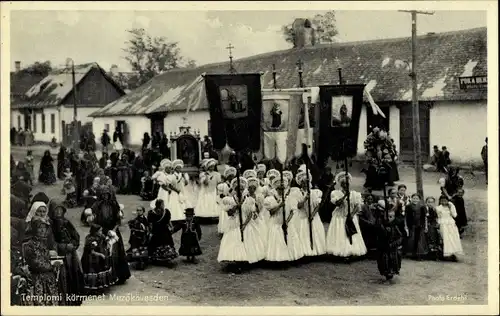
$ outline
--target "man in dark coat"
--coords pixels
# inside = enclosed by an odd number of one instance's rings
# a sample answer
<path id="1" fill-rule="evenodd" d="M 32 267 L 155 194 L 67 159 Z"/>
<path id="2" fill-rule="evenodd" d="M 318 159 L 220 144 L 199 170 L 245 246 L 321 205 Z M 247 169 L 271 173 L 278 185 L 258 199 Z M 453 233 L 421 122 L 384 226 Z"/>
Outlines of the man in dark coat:
<path id="1" fill-rule="evenodd" d="M 110 143 L 110 138 L 106 129 L 105 129 L 101 137 L 101 143 L 103 147 L 103 152 L 107 152 L 108 151 L 108 147 Z"/>

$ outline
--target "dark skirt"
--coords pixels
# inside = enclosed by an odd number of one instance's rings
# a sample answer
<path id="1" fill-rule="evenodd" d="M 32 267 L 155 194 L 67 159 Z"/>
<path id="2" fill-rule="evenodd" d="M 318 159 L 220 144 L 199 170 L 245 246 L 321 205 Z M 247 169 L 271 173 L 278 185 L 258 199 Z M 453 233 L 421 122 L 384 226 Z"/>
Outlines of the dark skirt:
<path id="1" fill-rule="evenodd" d="M 40 173 L 38 181 L 46 185 L 51 185 L 55 183 L 57 181 L 54 170 L 54 166 L 51 164 L 47 164 L 43 166 L 41 166 L 41 168 Z"/>
<path id="2" fill-rule="evenodd" d="M 73 208 L 77 206 L 76 190 L 75 192 L 69 193 L 66 195 L 66 199 L 65 199 L 64 203 L 67 208 Z"/>
<path id="3" fill-rule="evenodd" d="M 402 257 L 401 249 L 397 248 L 391 248 L 380 251 L 377 261 L 377 266 L 380 274 L 387 277 L 388 276 L 398 275 L 401 269 Z"/>
<path id="4" fill-rule="evenodd" d="M 112 257 L 111 259 L 113 272 L 119 281 L 119 282 L 123 282 L 130 278 L 131 274 L 129 266 L 127 260 L 122 236 L 118 228 L 115 231 L 119 239 L 113 246 L 112 251 Z"/>
<path id="5" fill-rule="evenodd" d="M 427 239 L 428 245 L 429 253 L 435 256 L 441 254 L 443 250 L 443 244 L 442 237 L 439 230 L 439 226 L 437 223 L 433 223 L 428 225 Z"/>
<path id="6" fill-rule="evenodd" d="M 131 248 L 126 251 L 127 261 L 130 262 L 142 262 L 147 261 L 149 257 L 148 250 L 147 246 L 141 246 L 139 247 Z"/>
<path id="7" fill-rule="evenodd" d="M 417 227 L 413 226 L 409 231 L 409 235 L 407 239 L 407 245 L 405 248 L 407 255 L 417 258 L 422 258 L 428 254 L 429 248 L 427 239 L 427 235 L 423 227 Z"/>
<path id="8" fill-rule="evenodd" d="M 109 266 L 104 269 L 97 271 L 89 272 L 84 274 L 84 289 L 88 291 L 102 290 L 108 288 L 113 285 L 117 282 L 117 278 L 113 273 L 112 268 Z"/>
<path id="9" fill-rule="evenodd" d="M 196 232 L 188 232 L 190 231 L 183 233 L 181 236 L 181 244 L 179 250 L 179 255 L 182 256 L 198 256 L 202 254 L 198 239 L 197 234 Z"/>
<path id="10" fill-rule="evenodd" d="M 65 298 L 69 296 L 68 300 L 64 299 L 64 304 L 68 306 L 78 306 L 82 304 L 82 300 L 78 298 L 80 298 L 84 291 L 84 281 L 83 272 L 80 265 L 76 251 L 74 251 L 71 253 L 66 255 L 64 261 L 64 269 L 61 269 L 59 277 L 60 291 Z M 73 298 L 72 295 L 76 295 Z"/>
<path id="11" fill-rule="evenodd" d="M 156 262 L 166 262 L 170 261 L 174 259 L 178 256 L 176 251 L 174 247 L 171 245 L 164 245 L 156 247 L 155 247 L 151 253 L 151 251 L 149 252 L 151 261 Z"/>

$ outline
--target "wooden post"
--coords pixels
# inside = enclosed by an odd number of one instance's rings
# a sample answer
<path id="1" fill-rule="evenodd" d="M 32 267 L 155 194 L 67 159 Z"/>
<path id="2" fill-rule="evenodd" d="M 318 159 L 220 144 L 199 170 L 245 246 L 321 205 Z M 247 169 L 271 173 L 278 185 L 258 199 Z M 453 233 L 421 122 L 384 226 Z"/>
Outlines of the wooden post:
<path id="1" fill-rule="evenodd" d="M 412 118 L 414 151 L 414 158 L 417 192 L 421 197 L 424 197 L 422 175 L 422 163 L 420 129 L 419 109 L 418 98 L 417 68 L 417 18 L 417 14 L 433 15 L 433 12 L 411 10 L 411 11 L 402 10 L 399 12 L 407 12 L 411 13 L 412 23 L 412 66 L 410 75 L 412 79 L 412 110 L 413 114 Z"/>
<path id="2" fill-rule="evenodd" d="M 242 243 L 244 241 L 243 226 L 243 221 L 241 205 L 242 201 L 242 194 L 240 182 L 240 163 L 239 152 L 235 152 L 236 156 L 237 163 L 236 167 L 237 175 L 237 187 L 238 207 L 240 226 L 241 239 Z"/>

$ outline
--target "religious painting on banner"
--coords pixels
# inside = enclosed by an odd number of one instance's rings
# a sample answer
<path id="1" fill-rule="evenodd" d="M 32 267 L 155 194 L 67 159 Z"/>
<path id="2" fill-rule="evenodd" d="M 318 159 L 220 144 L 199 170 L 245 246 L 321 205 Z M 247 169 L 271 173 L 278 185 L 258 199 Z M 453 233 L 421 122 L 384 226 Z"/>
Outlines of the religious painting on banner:
<path id="1" fill-rule="evenodd" d="M 352 107 L 353 109 L 352 102 L 353 98 L 350 96 L 343 95 L 341 96 L 336 96 L 332 97 L 331 125 L 333 127 L 349 127 L 351 123 L 352 117 Z"/>
<path id="2" fill-rule="evenodd" d="M 221 150 L 227 146 L 236 151 L 240 151 L 248 149 L 255 151 L 259 150 L 261 141 L 261 135 L 260 124 L 262 108 L 262 100 L 260 74 L 213 74 L 204 76 L 205 81 L 206 95 L 208 100 L 210 115 L 210 130 L 214 149 Z"/>
<path id="3" fill-rule="evenodd" d="M 262 130 L 263 134 L 262 151 L 264 158 L 273 160 L 276 159 L 283 164 L 301 153 L 301 145 L 304 140 L 298 138 L 298 128 L 301 109 L 305 106 L 302 101 L 303 91 L 296 91 L 264 90 L 263 95 Z"/>
<path id="4" fill-rule="evenodd" d="M 328 156 L 337 161 L 343 160 L 348 157 L 354 157 L 357 153 L 357 145 L 359 130 L 359 123 L 363 101 L 364 85 L 331 85 L 327 86 L 320 86 L 320 116 L 319 128 L 318 161 L 321 165 L 328 160 Z"/>

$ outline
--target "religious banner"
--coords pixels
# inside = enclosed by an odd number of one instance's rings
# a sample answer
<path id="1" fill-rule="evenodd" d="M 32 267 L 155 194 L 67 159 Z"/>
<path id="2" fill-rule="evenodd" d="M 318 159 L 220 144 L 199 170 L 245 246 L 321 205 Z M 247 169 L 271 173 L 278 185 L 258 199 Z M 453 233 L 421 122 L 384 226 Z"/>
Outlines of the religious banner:
<path id="1" fill-rule="evenodd" d="M 261 125 L 263 134 L 263 143 L 262 149 L 264 157 L 268 159 L 277 159 L 282 163 L 288 161 L 301 153 L 301 144 L 305 141 L 297 136 L 299 136 L 298 130 L 301 117 L 301 111 L 303 112 L 304 104 L 302 99 L 303 95 L 303 91 L 293 91 L 265 90 L 263 93 L 263 101 Z"/>
<path id="2" fill-rule="evenodd" d="M 205 82 L 206 94 L 208 100 L 210 115 L 210 127 L 213 146 L 216 150 L 221 150 L 227 146 L 236 151 L 247 149 L 255 151 L 260 148 L 261 138 L 260 122 L 262 107 L 262 98 L 261 91 L 260 74 L 217 74 L 217 75 L 204 75 Z"/>
<path id="3" fill-rule="evenodd" d="M 363 103 L 364 85 L 331 85 L 327 86 L 320 86 L 320 111 L 318 155 L 318 159 L 325 160 L 329 157 L 337 161 L 345 159 L 347 157 L 354 157 L 357 153 L 357 145 L 359 130 L 359 122 Z"/>

